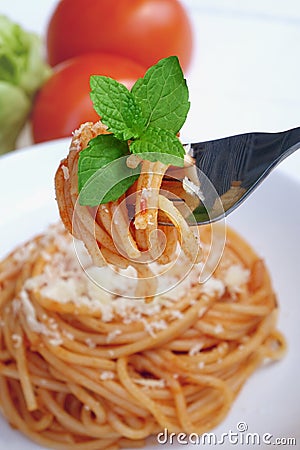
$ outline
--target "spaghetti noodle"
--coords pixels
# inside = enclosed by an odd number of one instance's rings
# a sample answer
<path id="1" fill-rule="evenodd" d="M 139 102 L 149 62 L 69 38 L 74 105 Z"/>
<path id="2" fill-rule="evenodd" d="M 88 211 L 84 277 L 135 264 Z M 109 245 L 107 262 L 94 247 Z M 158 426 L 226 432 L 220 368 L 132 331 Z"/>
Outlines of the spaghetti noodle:
<path id="1" fill-rule="evenodd" d="M 60 225 L 52 227 L 44 234 L 16 249 L 0 263 L 0 408 L 10 424 L 41 445 L 54 449 L 113 450 L 123 447 L 132 448 L 145 445 L 145 439 L 166 428 L 171 432 L 202 433 L 216 426 L 228 413 L 234 399 L 249 376 L 267 358 L 273 360 L 280 359 L 285 348 L 284 338 L 276 329 L 277 304 L 268 272 L 263 262 L 243 239 L 229 228 L 224 254 L 212 277 L 204 284 L 198 284 L 199 265 L 195 265 L 189 276 L 173 290 L 154 298 L 152 302 L 123 298 L 121 292 L 114 296 L 98 287 L 85 275 L 75 255 L 71 236 Z M 205 253 L 210 231 L 209 227 L 203 229 L 201 236 Z M 173 276 L 180 277 L 180 267 L 176 265 Z"/>
<path id="2" fill-rule="evenodd" d="M 77 238 L 83 241 L 95 264 L 100 267 L 109 263 L 122 269 L 133 266 L 142 282 L 138 285 L 137 297 L 152 297 L 156 292 L 156 279 L 152 273 L 148 263 L 155 261 L 160 264 L 165 264 L 173 260 L 179 241 L 182 250 L 192 263 L 199 262 L 201 255 L 199 236 L 194 234 L 192 230 L 179 212 L 168 199 L 160 194 L 160 189 L 164 175 L 168 166 L 158 161 L 154 162 L 143 160 L 134 155 L 128 156 L 128 164 L 141 164 L 141 173 L 134 187 L 130 189 L 129 196 L 135 195 L 135 211 L 133 223 L 128 215 L 128 196 L 122 196 L 119 200 L 100 205 L 96 208 L 79 205 L 78 181 L 77 177 L 79 152 L 86 148 L 90 140 L 100 134 L 107 134 L 107 129 L 100 121 L 94 124 L 89 122 L 82 125 L 75 133 L 72 140 L 68 156 L 61 163 L 55 175 L 56 196 L 61 218 L 67 230 Z M 161 227 L 158 223 L 158 211 L 165 214 L 174 227 L 167 226 Z M 160 242 L 160 236 L 165 238 Z"/>

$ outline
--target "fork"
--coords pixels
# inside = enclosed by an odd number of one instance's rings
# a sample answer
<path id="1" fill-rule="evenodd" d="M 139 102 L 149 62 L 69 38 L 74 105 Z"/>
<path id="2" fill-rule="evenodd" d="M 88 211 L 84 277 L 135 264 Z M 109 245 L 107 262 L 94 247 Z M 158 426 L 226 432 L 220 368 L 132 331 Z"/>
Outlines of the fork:
<path id="1" fill-rule="evenodd" d="M 185 144 L 187 155 L 187 163 L 183 169 L 170 169 L 163 180 L 162 189 L 183 214 L 190 225 L 200 225 L 217 221 L 228 215 L 244 202 L 266 178 L 276 166 L 300 147 L 300 126 L 293 129 L 276 133 L 252 132 L 209 141 L 190 144 Z M 159 219 L 160 224 L 170 225 L 163 215 Z"/>

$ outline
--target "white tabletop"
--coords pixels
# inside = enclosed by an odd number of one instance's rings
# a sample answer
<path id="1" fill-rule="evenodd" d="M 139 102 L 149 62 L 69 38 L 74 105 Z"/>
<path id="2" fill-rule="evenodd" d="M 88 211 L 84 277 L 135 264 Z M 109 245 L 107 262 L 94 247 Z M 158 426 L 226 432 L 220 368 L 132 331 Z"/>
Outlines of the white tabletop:
<path id="1" fill-rule="evenodd" d="M 195 142 L 250 131 L 279 131 L 295 127 L 300 125 L 300 89 L 299 84 L 300 62 L 300 0 L 253 0 L 249 1 L 231 0 L 182 0 L 191 17 L 195 33 L 196 42 L 193 63 L 187 75 L 192 107 L 182 133 L 184 140 Z M 50 15 L 58 0 L 0 0 L 0 13 L 5 13 L 28 29 L 44 35 Z M 296 152 L 276 169 L 285 171 L 300 180 L 300 152 Z M 19 147 L 29 143 L 28 136 L 19 142 Z"/>

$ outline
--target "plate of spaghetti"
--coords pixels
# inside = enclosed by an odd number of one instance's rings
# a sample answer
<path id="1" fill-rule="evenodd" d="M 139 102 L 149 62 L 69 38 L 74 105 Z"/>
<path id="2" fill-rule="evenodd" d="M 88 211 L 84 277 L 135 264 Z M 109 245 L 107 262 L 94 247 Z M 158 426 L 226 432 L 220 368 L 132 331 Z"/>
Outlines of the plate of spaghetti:
<path id="1" fill-rule="evenodd" d="M 298 203 L 300 185 L 278 172 L 274 173 L 246 204 L 239 208 L 214 237 L 222 246 L 212 246 L 212 226 L 199 227 L 195 232 L 185 225 L 184 212 L 178 213 L 160 188 L 166 169 L 166 159 L 158 162 L 128 155 L 130 171 L 143 166 L 138 174 L 130 172 L 130 185 L 115 199 L 113 190 L 108 186 L 97 206 L 91 203 L 95 190 L 89 190 L 80 202 L 80 190 L 74 181 L 80 170 L 80 156 L 91 140 L 98 145 L 110 145 L 111 135 L 103 124 L 84 124 L 72 138 L 40 144 L 0 158 L 1 211 L 0 284 L 0 447 L 9 444 L 9 449 L 80 449 L 85 450 L 131 448 L 190 448 L 223 444 L 240 448 L 246 443 L 254 448 L 264 448 L 283 439 L 295 446 L 299 435 L 299 387 L 300 369 L 297 360 L 300 333 L 296 318 L 299 309 L 297 289 L 299 266 L 299 242 L 296 238 L 300 221 L 299 210 L 292 207 Z M 284 216 L 277 213 L 285 198 L 291 199 Z M 208 255 L 217 248 L 223 250 L 215 258 Z M 160 225 L 161 217 L 169 219 L 170 225 Z"/>

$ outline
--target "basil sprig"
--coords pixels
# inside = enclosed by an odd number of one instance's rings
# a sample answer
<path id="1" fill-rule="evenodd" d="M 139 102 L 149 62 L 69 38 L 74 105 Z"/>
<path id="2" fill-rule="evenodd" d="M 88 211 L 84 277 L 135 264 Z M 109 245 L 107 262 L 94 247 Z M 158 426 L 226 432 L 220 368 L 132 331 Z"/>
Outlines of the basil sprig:
<path id="1" fill-rule="evenodd" d="M 188 88 L 177 57 L 172 56 L 163 59 L 149 69 L 143 78 L 138 79 L 130 91 L 122 84 L 111 78 L 103 76 L 91 76 L 90 82 L 91 88 L 91 97 L 94 107 L 111 134 L 100 135 L 90 141 L 86 149 L 80 151 L 78 167 L 78 186 L 80 193 L 79 201 L 81 205 L 95 206 L 99 204 L 117 200 L 135 181 L 139 175 L 139 169 L 130 169 L 125 163 L 113 164 L 114 161 L 131 153 L 139 155 L 143 158 L 152 161 L 160 161 L 166 164 L 183 166 L 185 152 L 183 147 L 176 135 L 184 124 L 190 107 Z M 107 184 L 114 187 L 106 188 Z"/>

